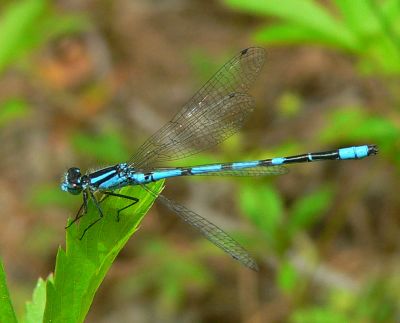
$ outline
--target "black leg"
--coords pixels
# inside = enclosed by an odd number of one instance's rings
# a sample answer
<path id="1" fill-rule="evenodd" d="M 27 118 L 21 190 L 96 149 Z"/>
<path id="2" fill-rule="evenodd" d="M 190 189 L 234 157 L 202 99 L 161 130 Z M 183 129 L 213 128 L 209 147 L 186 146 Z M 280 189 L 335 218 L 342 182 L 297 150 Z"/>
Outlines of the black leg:
<path id="1" fill-rule="evenodd" d="M 139 198 L 138 200 L 137 198 L 125 195 L 112 192 L 108 191 L 105 191 L 102 193 L 106 194 L 106 197 L 111 196 L 113 196 L 127 199 L 133 201 L 130 204 L 122 208 L 117 211 L 117 222 L 119 222 L 120 218 L 120 212 L 130 207 L 139 202 Z"/>
<path id="2" fill-rule="evenodd" d="M 99 218 L 88 225 L 84 230 L 80 238 L 81 241 L 88 230 L 103 218 L 103 213 L 99 203 L 101 203 L 110 196 L 113 196 L 127 199 L 133 202 L 122 208 L 117 211 L 117 223 L 120 219 L 120 212 L 130 207 L 139 202 L 139 199 L 129 196 L 108 191 L 104 191 L 105 197 L 98 201 L 91 190 L 89 194 L 95 205 L 99 213 Z M 83 203 L 78 211 L 78 212 L 74 219 L 66 228 L 70 227 L 74 223 L 87 213 L 88 192 L 84 190 L 83 195 Z"/>
<path id="3" fill-rule="evenodd" d="M 99 213 L 100 217 L 96 220 L 87 226 L 84 230 L 79 240 L 83 240 L 82 239 L 88 230 L 103 218 L 103 213 L 99 204 L 99 203 L 95 197 L 92 191 L 89 191 L 90 196 L 92 199 Z"/>
<path id="4" fill-rule="evenodd" d="M 87 193 L 85 190 L 83 193 L 83 203 L 79 209 L 75 217 L 71 222 L 70 224 L 65 227 L 65 229 L 67 229 L 73 224 L 77 221 L 84 215 L 87 213 Z"/>

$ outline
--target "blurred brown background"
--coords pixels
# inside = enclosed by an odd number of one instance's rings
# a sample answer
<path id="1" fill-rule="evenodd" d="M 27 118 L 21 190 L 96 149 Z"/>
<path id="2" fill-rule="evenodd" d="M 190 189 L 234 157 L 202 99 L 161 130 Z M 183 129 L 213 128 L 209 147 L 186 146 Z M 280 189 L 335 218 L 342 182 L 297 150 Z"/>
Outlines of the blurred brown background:
<path id="1" fill-rule="evenodd" d="M 22 313 L 38 277 L 46 277 L 53 270 L 58 246 L 64 244 L 64 228 L 67 218 L 74 216 L 81 200 L 59 191 L 59 180 L 69 166 L 79 166 L 84 169 L 125 161 L 145 139 L 170 119 L 208 78 L 228 59 L 242 49 L 255 45 L 267 48 L 267 63 L 252 91 L 257 107 L 242 132 L 217 148 L 176 165 L 223 161 L 247 160 L 338 148 L 345 145 L 377 143 L 381 149 L 379 156 L 360 161 L 318 163 L 292 166 L 289 175 L 269 179 L 178 179 L 168 181 L 165 194 L 197 212 L 235 235 L 258 260 L 261 272 L 254 273 L 236 263 L 156 204 L 145 218 L 138 233 L 129 241 L 99 289 L 86 322 L 394 322 L 399 320 L 400 283 L 399 278 L 399 123 L 398 66 L 382 64 L 391 51 L 371 44 L 382 36 L 400 52 L 396 15 L 385 15 L 380 30 L 356 39 L 361 41 L 347 47 L 327 38 L 275 36 L 262 37 L 262 30 L 291 17 L 297 8 L 290 8 L 291 1 L 282 1 L 287 17 L 279 11 L 262 9 L 263 2 L 178 0 L 120 1 L 68 1 L 42 2 L 30 19 L 15 13 L 17 4 L 7 0 L 0 4 L 3 33 L 0 40 L 0 128 L 0 253 L 5 265 L 10 291 L 18 313 Z M 316 2 L 323 10 L 342 22 L 339 4 L 334 1 Z M 384 7 L 389 1 L 374 1 L 383 14 L 393 9 Z M 302 21 L 294 19 L 293 28 Z M 316 18 L 304 11 L 304 17 Z"/>

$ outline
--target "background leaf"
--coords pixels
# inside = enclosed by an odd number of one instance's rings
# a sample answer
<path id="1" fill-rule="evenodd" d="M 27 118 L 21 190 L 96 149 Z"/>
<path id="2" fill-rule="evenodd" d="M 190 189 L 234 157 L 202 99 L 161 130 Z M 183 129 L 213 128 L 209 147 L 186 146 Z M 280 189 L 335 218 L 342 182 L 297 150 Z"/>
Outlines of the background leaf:
<path id="1" fill-rule="evenodd" d="M 301 26 L 293 25 L 294 24 L 275 24 L 271 26 L 268 26 L 261 28 L 255 32 L 253 36 L 254 40 L 261 43 L 270 44 L 294 44 L 311 43 L 315 42 L 328 45 L 337 46 L 341 46 L 342 42 L 337 40 L 336 38 L 327 37 L 323 34 L 316 30 Z"/>
<path id="2" fill-rule="evenodd" d="M 0 105 L 0 127 L 13 122 L 15 120 L 25 117 L 29 114 L 29 107 L 26 102 L 18 98 L 13 98 L 15 99 L 10 99 Z"/>
<path id="3" fill-rule="evenodd" d="M 340 10 L 341 15 L 345 22 L 348 27 L 356 33 L 366 38 L 366 36 L 371 35 L 379 30 L 381 26 L 380 25 L 376 15 L 373 11 L 373 8 L 369 5 L 370 1 L 362 0 L 354 0 L 350 1 L 342 0 L 335 0 L 336 5 Z"/>
<path id="4" fill-rule="evenodd" d="M 283 262 L 280 267 L 278 272 L 277 281 L 279 286 L 285 293 L 290 294 L 297 285 L 298 287 L 298 279 L 299 279 L 297 270 L 288 262 Z"/>
<path id="5" fill-rule="evenodd" d="M 30 32 L 36 27 L 36 23 L 41 14 L 45 11 L 46 5 L 46 1 L 38 0 L 30 0 L 26 1 L 22 1 L 14 2 L 5 9 L 0 19 L 0 74 L 5 66 L 17 58 L 27 50 L 32 40 Z"/>
<path id="6" fill-rule="evenodd" d="M 242 212 L 248 217 L 258 230 L 260 230 L 272 246 L 276 248 L 279 241 L 280 231 L 284 213 L 282 199 L 274 188 L 271 185 L 265 184 L 263 186 L 257 187 L 250 185 L 244 185 L 240 192 L 239 201 Z"/>
<path id="7" fill-rule="evenodd" d="M 316 35 L 319 34 L 328 41 L 340 44 L 341 47 L 349 49 L 357 49 L 358 43 L 352 32 L 344 27 L 340 21 L 336 21 L 327 11 L 327 10 L 314 1 L 292 0 L 271 1 L 255 0 L 241 1 L 243 0 L 225 0 L 226 4 L 235 9 L 259 15 L 272 15 L 285 20 L 291 25 L 296 24 L 300 29 L 312 31 L 312 34 Z M 283 36 L 289 34 L 286 27 Z"/>
<path id="8" fill-rule="evenodd" d="M 30 323 L 43 322 L 43 319 L 46 302 L 46 283 L 41 277 L 39 279 L 33 293 L 32 302 L 27 302 L 26 307 L 26 311 L 24 321 L 26 323 Z M 51 275 L 47 280 L 52 281 Z"/>
<path id="9" fill-rule="evenodd" d="M 299 199 L 295 203 L 289 217 L 289 221 L 287 229 L 291 235 L 302 229 L 306 229 L 314 223 L 320 217 L 324 215 L 324 213 L 330 205 L 333 197 L 334 191 L 331 186 L 326 186 L 320 188 L 315 192 Z"/>
<path id="10" fill-rule="evenodd" d="M 44 0 L 27 0 L 23 1 L 12 2 L 4 9 L 0 18 L 0 74 L 9 65 L 13 63 L 24 55 L 32 51 L 42 43 L 50 38 L 64 34 L 83 30 L 89 26 L 85 16 L 63 15 L 58 15 L 53 9 L 48 1 Z"/>
<path id="11" fill-rule="evenodd" d="M 6 322 L 8 323 L 17 322 L 17 321 L 12 304 L 7 286 L 6 281 L 6 277 L 2 261 L 0 261 L 0 322 Z"/>

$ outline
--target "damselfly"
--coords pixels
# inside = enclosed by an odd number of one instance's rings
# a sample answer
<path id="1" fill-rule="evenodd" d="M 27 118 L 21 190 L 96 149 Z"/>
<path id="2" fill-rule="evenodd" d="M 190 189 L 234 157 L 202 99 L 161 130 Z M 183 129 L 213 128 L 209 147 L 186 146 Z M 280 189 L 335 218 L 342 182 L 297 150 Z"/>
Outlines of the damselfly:
<path id="1" fill-rule="evenodd" d="M 86 213 L 88 199 L 92 199 L 100 217 L 85 229 L 81 237 L 104 216 L 100 203 L 96 198 L 95 193 L 100 192 L 106 195 L 130 200 L 130 204 L 117 211 L 117 219 L 121 212 L 138 202 L 137 198 L 120 194 L 115 191 L 127 185 L 139 185 L 151 194 L 156 195 L 146 184 L 163 179 L 181 176 L 216 175 L 221 176 L 259 176 L 280 175 L 288 172 L 284 164 L 330 160 L 360 159 L 377 153 L 376 145 L 363 145 L 322 152 L 309 153 L 293 156 L 251 161 L 245 161 L 185 167 L 161 167 L 163 162 L 180 159 L 200 152 L 221 142 L 238 131 L 254 108 L 253 98 L 247 92 L 259 73 L 265 61 L 265 51 L 261 48 L 249 48 L 243 50 L 224 65 L 192 98 L 175 117 L 145 142 L 128 162 L 115 165 L 84 174 L 76 167 L 70 168 L 65 174 L 61 189 L 70 193 L 83 195 L 83 205 L 72 223 Z M 221 229 L 203 217 L 159 194 L 158 200 L 201 233 L 208 239 L 244 265 L 254 270 L 258 268 L 256 262 L 242 246 Z"/>

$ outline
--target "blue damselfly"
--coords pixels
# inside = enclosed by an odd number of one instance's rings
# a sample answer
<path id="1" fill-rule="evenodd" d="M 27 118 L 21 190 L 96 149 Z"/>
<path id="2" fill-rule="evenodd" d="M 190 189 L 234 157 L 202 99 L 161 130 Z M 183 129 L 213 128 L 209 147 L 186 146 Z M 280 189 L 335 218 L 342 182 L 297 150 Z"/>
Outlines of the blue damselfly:
<path id="1" fill-rule="evenodd" d="M 249 48 L 242 51 L 223 66 L 192 98 L 175 117 L 145 142 L 137 151 L 129 161 L 84 174 L 75 166 L 68 170 L 61 185 L 62 190 L 70 193 L 83 195 L 83 204 L 71 224 L 81 217 L 86 212 L 88 199 L 92 199 L 100 217 L 85 229 L 81 237 L 104 216 L 100 203 L 95 196 L 96 191 L 106 195 L 130 200 L 130 204 L 117 211 L 117 219 L 121 212 L 138 202 L 137 198 L 120 194 L 115 191 L 127 185 L 139 185 L 151 194 L 156 195 L 146 184 L 163 179 L 182 176 L 214 175 L 223 176 L 259 176 L 280 175 L 288 172 L 284 164 L 332 160 L 360 159 L 377 153 L 376 145 L 362 145 L 321 152 L 308 153 L 292 156 L 250 161 L 244 161 L 185 167 L 162 167 L 162 163 L 187 157 L 218 144 L 238 131 L 254 108 L 253 98 L 247 92 L 259 73 L 265 61 L 265 51 L 261 48 Z M 170 200 L 163 195 L 159 195 L 158 200 L 178 215 L 182 219 L 200 232 L 208 239 L 247 267 L 257 271 L 257 264 L 245 249 L 226 233 L 206 219 L 181 205 Z"/>

